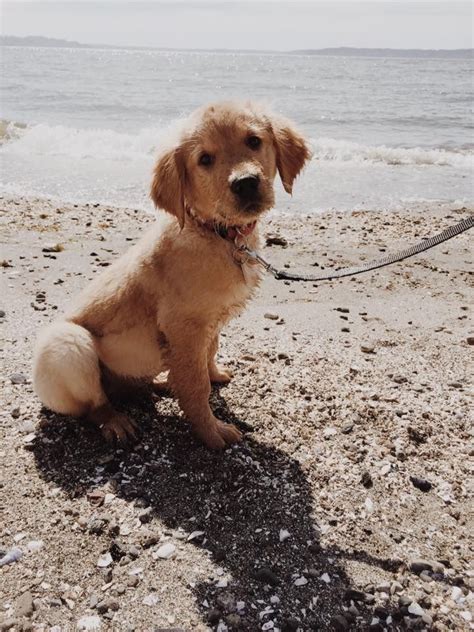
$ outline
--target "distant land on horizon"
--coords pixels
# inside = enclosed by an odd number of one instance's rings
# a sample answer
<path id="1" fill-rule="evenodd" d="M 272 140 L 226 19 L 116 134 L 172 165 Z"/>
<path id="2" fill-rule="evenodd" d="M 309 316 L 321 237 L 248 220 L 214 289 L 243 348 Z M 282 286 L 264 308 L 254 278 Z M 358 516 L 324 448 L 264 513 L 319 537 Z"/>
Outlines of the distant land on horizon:
<path id="1" fill-rule="evenodd" d="M 220 52 L 265 53 L 296 54 L 322 56 L 396 57 L 403 58 L 410 57 L 433 58 L 474 58 L 474 48 L 466 49 L 405 49 L 383 48 L 334 47 L 318 49 L 302 49 L 285 51 L 281 50 L 233 49 L 212 48 L 208 49 L 188 49 L 128 46 L 91 44 L 84 44 L 79 42 L 41 36 L 30 36 L 22 37 L 16 36 L 0 35 L 0 46 L 41 47 L 59 48 L 114 49 L 174 51 L 203 52 Z"/>

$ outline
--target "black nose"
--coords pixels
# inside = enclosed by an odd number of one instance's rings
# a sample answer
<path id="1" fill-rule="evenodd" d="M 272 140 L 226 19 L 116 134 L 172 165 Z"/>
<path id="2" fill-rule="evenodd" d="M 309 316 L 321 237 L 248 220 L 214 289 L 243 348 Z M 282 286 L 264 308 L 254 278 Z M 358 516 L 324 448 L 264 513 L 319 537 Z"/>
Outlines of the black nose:
<path id="1" fill-rule="evenodd" d="M 249 200 L 254 199 L 258 191 L 259 181 L 259 177 L 256 175 L 251 175 L 234 179 L 231 183 L 231 188 L 232 192 L 240 198 L 245 200 Z"/>

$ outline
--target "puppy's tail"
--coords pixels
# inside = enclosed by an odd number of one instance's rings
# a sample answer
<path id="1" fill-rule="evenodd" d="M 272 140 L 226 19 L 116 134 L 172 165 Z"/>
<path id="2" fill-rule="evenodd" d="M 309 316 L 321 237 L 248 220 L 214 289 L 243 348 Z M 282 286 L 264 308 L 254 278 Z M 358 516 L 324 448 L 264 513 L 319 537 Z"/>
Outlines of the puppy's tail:
<path id="1" fill-rule="evenodd" d="M 78 325 L 67 321 L 60 321 L 49 326 L 40 333 L 34 350 L 33 369 L 33 381 L 35 392 L 46 407 L 58 413 L 76 416 L 81 416 L 105 403 L 106 397 L 102 388 L 99 361 L 93 337 L 90 332 Z"/>

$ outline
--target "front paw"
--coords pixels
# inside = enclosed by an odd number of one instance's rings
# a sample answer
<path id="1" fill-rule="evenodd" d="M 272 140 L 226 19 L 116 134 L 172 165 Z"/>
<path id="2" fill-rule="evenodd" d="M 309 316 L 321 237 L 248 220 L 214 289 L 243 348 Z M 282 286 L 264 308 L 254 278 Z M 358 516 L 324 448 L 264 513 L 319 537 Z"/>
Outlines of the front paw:
<path id="1" fill-rule="evenodd" d="M 225 423 L 215 418 L 214 417 L 213 423 L 200 428 L 196 430 L 198 435 L 208 448 L 217 450 L 226 448 L 228 446 L 241 441 L 243 437 L 242 433 L 235 425 Z"/>
<path id="2" fill-rule="evenodd" d="M 137 427 L 136 423 L 124 414 L 117 413 L 106 420 L 99 426 L 102 434 L 108 443 L 117 443 L 124 444 L 136 441 L 137 437 Z"/>
<path id="3" fill-rule="evenodd" d="M 233 377 L 233 374 L 231 370 L 222 366 L 222 365 L 215 364 L 209 368 L 209 375 L 211 383 L 220 384 L 228 384 Z"/>

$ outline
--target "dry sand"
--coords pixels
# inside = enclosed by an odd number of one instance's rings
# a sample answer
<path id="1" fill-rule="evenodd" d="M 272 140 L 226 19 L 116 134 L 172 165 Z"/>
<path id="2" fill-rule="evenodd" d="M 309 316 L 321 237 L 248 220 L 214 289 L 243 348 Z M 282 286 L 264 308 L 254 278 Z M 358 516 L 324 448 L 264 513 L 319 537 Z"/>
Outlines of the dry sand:
<path id="1" fill-rule="evenodd" d="M 223 453 L 210 453 L 193 439 L 173 399 L 147 399 L 130 411 L 143 427 L 142 439 L 133 449 L 111 449 L 91 427 L 44 412 L 33 393 L 30 375 L 31 349 L 36 330 L 63 310 L 69 298 L 140 235 L 152 219 L 144 213 L 90 205 L 78 207 L 41 200 L 1 199 L 3 276 L 1 294 L 3 347 L 1 419 L 0 549 L 20 548 L 22 559 L 0 568 L 0 630 L 68 631 L 86 629 L 146 632 L 156 630 L 339 630 L 470 630 L 472 498 L 469 494 L 470 421 L 469 372 L 472 355 L 472 235 L 466 234 L 414 259 L 369 274 L 336 282 L 287 284 L 267 278 L 247 312 L 228 326 L 222 339 L 222 357 L 236 372 L 231 385 L 213 392 L 212 405 L 222 419 L 235 420 L 247 431 L 244 443 Z M 285 237 L 288 246 L 266 246 L 263 253 L 277 265 L 312 271 L 379 256 L 441 230 L 468 215 L 469 210 L 442 207 L 388 214 L 377 212 L 332 213 L 311 217 L 269 216 L 262 234 Z"/>

